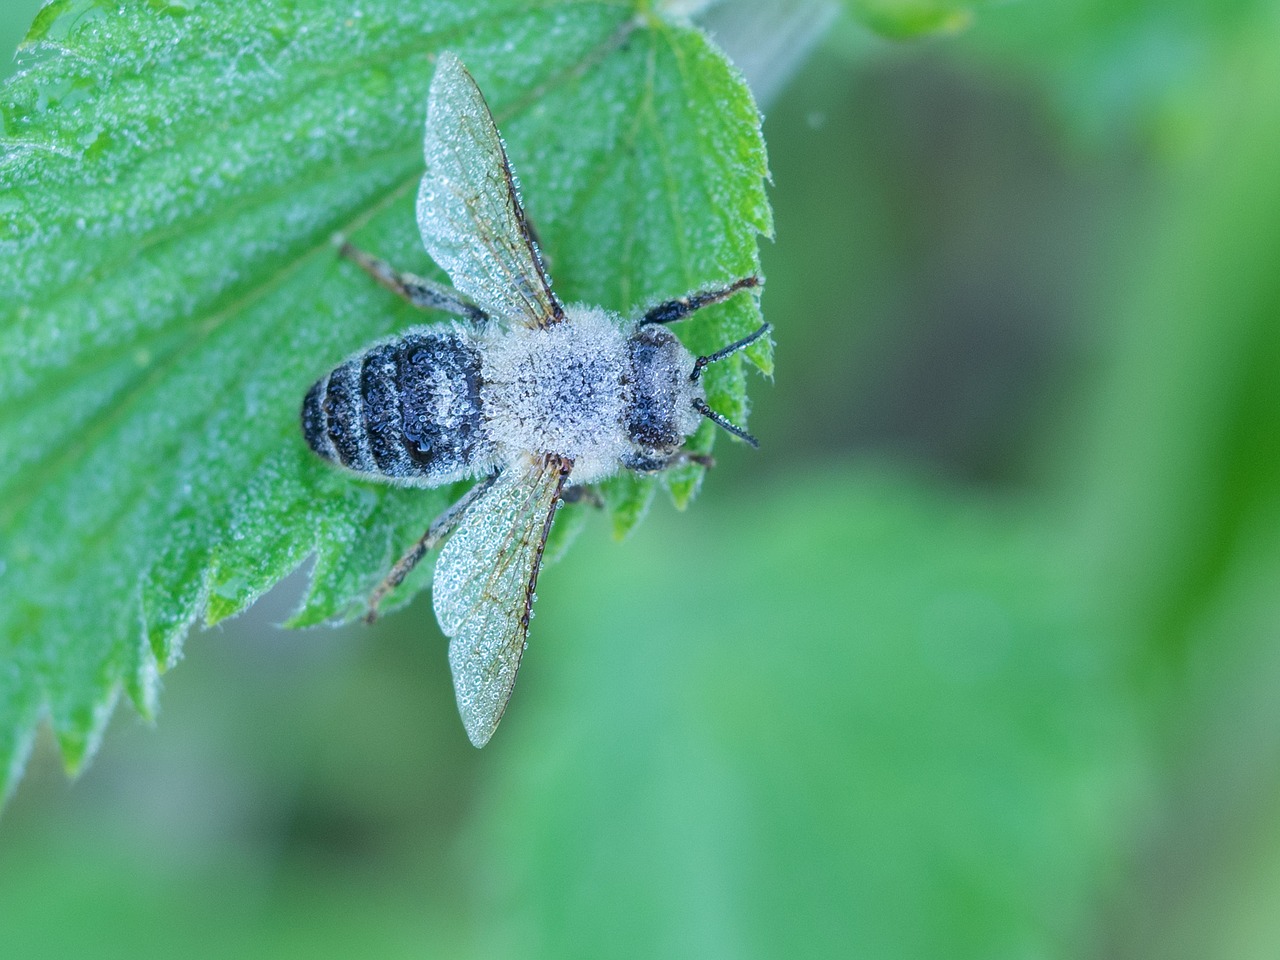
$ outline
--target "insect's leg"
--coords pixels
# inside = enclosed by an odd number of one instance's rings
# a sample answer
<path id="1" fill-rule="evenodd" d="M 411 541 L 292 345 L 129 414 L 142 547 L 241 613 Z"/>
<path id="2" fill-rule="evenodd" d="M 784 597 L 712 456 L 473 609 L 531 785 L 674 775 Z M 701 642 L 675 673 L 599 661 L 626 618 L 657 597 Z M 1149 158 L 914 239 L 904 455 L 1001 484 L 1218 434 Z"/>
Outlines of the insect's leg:
<path id="1" fill-rule="evenodd" d="M 599 492 L 592 487 L 583 485 L 567 486 L 562 492 L 559 499 L 566 503 L 585 503 L 596 509 L 601 509 L 605 506 L 605 502 Z"/>
<path id="2" fill-rule="evenodd" d="M 725 287 L 697 292 L 658 304 L 649 310 L 641 319 L 640 324 L 665 324 L 681 320 L 705 306 L 725 300 L 740 290 L 754 288 L 760 285 L 759 277 L 752 275 L 740 279 Z"/>
<path id="3" fill-rule="evenodd" d="M 430 525 L 425 533 L 397 562 L 385 578 L 375 589 L 369 599 L 365 622 L 372 623 L 376 620 L 378 607 L 387 594 L 401 584 L 422 558 L 454 530 L 467 510 L 497 479 L 499 474 L 495 471 L 472 487 L 468 492 L 439 515 Z"/>
<path id="4" fill-rule="evenodd" d="M 666 457 L 650 457 L 638 454 L 623 458 L 621 462 L 625 468 L 642 473 L 656 473 L 689 463 L 693 463 L 709 469 L 715 466 L 715 460 L 711 455 L 685 450 L 681 450 Z"/>
<path id="5" fill-rule="evenodd" d="M 716 461 L 712 455 L 688 451 L 681 451 L 675 458 L 676 462 L 667 466 L 674 466 L 686 463 L 693 463 L 708 469 L 715 467 Z"/>
<path id="6" fill-rule="evenodd" d="M 477 306 L 464 300 L 460 295 L 445 286 L 414 275 L 397 271 L 387 262 L 358 249 L 344 240 L 340 240 L 339 254 L 357 264 L 380 284 L 419 308 L 444 310 L 479 324 L 488 320 L 487 314 Z"/>

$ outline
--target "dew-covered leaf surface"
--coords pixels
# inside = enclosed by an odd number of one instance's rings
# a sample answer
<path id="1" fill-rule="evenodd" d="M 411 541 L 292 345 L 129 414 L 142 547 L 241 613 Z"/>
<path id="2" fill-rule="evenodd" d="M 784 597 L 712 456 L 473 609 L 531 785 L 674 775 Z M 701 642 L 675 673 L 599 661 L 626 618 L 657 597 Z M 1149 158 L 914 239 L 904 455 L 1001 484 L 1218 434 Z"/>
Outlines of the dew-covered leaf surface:
<path id="1" fill-rule="evenodd" d="M 42 10 L 20 54 L 21 69 L 0 88 L 0 696 L 0 782 L 11 789 L 38 721 L 48 715 L 71 770 L 89 757 L 121 686 L 144 714 L 153 711 L 156 672 L 174 663 L 186 628 L 202 615 L 212 623 L 241 610 L 314 554 L 312 585 L 295 623 L 351 617 L 394 558 L 459 490 L 398 490 L 344 476 L 308 452 L 297 425 L 300 401 L 309 383 L 369 341 L 426 319 L 337 257 L 330 238 L 337 231 L 402 268 L 443 278 L 424 254 L 413 217 L 426 95 L 436 51 L 453 50 L 469 66 L 494 109 L 562 300 L 598 303 L 622 311 L 755 271 L 757 234 L 770 231 L 758 113 L 737 73 L 698 31 L 607 2 L 283 2 L 120 5 L 60 0 Z M 756 302 L 744 296 L 702 312 L 678 331 L 692 350 L 707 352 L 759 325 Z M 737 359 L 710 370 L 709 401 L 733 419 L 746 416 L 745 373 Z M 604 490 L 618 530 L 637 521 L 655 483 L 628 477 Z M 690 471 L 663 481 L 686 501 L 702 477 Z M 768 371 L 767 343 L 747 358 Z M 394 602 L 426 584 L 417 574 Z"/>

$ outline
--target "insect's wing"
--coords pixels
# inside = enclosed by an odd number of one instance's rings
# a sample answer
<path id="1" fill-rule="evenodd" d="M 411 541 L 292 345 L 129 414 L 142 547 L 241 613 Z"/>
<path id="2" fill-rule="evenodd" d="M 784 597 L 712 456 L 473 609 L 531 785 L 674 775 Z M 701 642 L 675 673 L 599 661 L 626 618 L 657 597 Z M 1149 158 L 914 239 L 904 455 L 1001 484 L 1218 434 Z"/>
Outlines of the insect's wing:
<path id="1" fill-rule="evenodd" d="M 441 53 L 430 88 L 424 149 L 426 168 L 417 199 L 417 218 L 425 246 L 432 259 L 449 274 L 454 286 L 494 317 L 511 324 L 543 328 L 562 319 L 564 310 L 552 291 L 519 198 L 518 191 L 499 133 L 483 96 L 470 74 L 454 54 Z"/>
<path id="2" fill-rule="evenodd" d="M 442 630 L 450 639 L 449 656 L 460 714 L 471 742 L 479 748 L 489 740 L 500 720 L 513 687 L 526 640 L 537 577 L 545 544 L 569 465 L 549 456 L 525 467 L 509 467 L 471 508 L 443 549 L 436 566 L 433 593 L 434 608 Z"/>

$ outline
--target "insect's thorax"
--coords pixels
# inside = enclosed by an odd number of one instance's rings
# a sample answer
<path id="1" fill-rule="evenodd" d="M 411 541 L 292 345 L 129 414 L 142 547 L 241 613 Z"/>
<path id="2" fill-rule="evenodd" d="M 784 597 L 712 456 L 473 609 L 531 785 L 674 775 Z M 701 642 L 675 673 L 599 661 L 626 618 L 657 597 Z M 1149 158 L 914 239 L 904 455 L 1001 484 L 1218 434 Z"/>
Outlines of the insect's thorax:
<path id="1" fill-rule="evenodd" d="M 482 351 L 482 399 L 487 427 L 500 459 L 513 459 L 530 452 L 559 454 L 574 460 L 574 478 L 586 483 L 615 471 L 620 457 L 626 453 L 626 438 L 620 426 L 625 408 L 624 390 L 627 377 L 626 340 L 616 322 L 604 310 L 570 307 L 563 321 L 545 329 L 518 328 L 497 333 Z"/>
<path id="2" fill-rule="evenodd" d="M 676 449 L 698 423 L 691 401 L 696 386 L 688 383 L 694 360 L 667 331 L 629 333 L 617 318 L 600 308 L 569 306 L 565 320 L 546 329 L 503 331 L 482 352 L 482 402 L 489 435 L 501 458 L 531 452 L 554 453 L 574 460 L 574 481 L 586 484 L 612 473 L 638 453 L 648 455 Z M 673 393 L 674 383 L 687 384 L 687 388 Z"/>

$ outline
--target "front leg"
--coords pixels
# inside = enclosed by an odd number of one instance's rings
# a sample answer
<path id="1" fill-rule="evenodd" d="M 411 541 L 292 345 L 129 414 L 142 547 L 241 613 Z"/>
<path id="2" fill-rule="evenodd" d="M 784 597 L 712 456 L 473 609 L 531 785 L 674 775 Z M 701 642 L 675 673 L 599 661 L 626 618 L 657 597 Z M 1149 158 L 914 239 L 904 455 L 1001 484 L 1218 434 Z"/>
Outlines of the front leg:
<path id="1" fill-rule="evenodd" d="M 596 509 L 602 509 L 605 505 L 605 501 L 598 491 L 593 487 L 585 485 L 573 485 L 565 488 L 560 495 L 560 500 L 564 503 L 584 503 Z"/>
<path id="2" fill-rule="evenodd" d="M 641 473 L 656 473 L 689 463 L 693 463 L 709 469 L 715 466 L 715 460 L 711 455 L 684 450 L 680 450 L 672 454 L 664 456 L 652 456 L 636 453 L 622 458 L 621 463 L 625 468 Z"/>
<path id="3" fill-rule="evenodd" d="M 666 324 L 681 320 L 705 306 L 723 301 L 740 290 L 754 288 L 760 285 L 759 277 L 752 275 L 740 279 L 725 287 L 701 291 L 655 305 L 643 315 L 640 321 L 640 325 L 655 324 Z"/>

